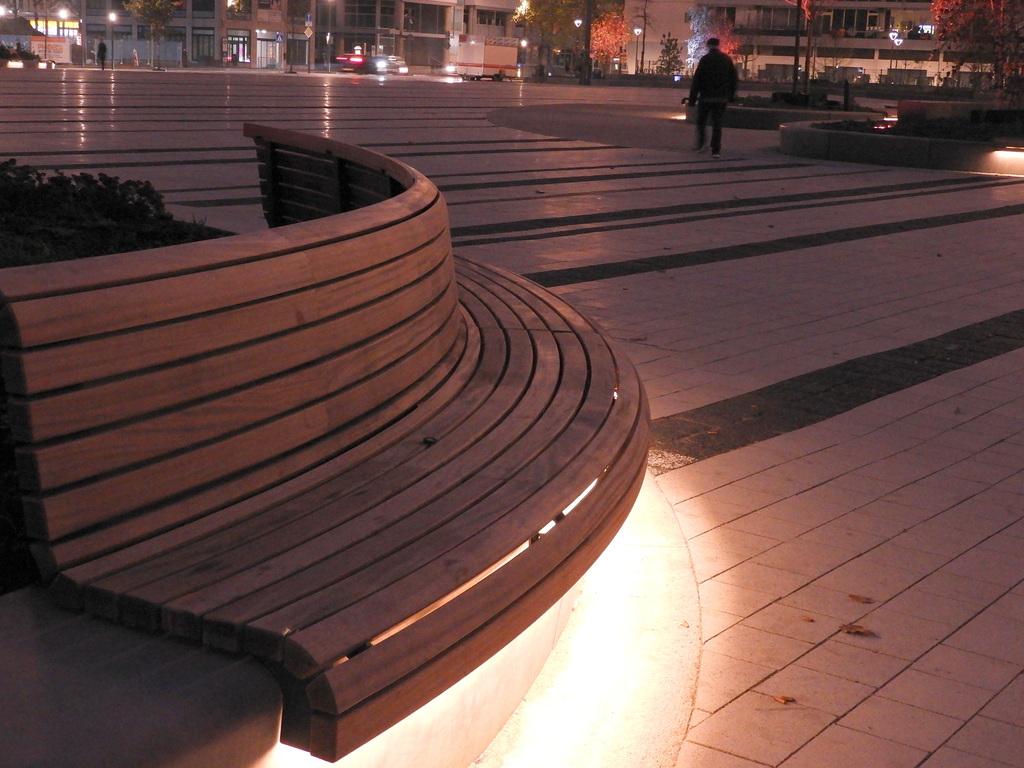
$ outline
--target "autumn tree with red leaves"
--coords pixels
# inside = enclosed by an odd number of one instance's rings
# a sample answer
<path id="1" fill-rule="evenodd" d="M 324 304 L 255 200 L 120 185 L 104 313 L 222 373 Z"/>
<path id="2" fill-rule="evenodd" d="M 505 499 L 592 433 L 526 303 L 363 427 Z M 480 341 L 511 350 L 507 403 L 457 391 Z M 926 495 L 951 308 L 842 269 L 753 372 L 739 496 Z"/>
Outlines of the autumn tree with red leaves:
<path id="1" fill-rule="evenodd" d="M 932 10 L 936 23 L 936 33 L 948 57 L 952 59 L 957 70 L 968 61 L 991 62 L 994 86 L 1001 99 L 1016 104 L 1024 103 L 1024 0 L 932 0 Z"/>
<path id="2" fill-rule="evenodd" d="M 594 60 L 603 65 L 609 64 L 625 50 L 627 43 L 632 39 L 632 31 L 628 28 L 624 16 L 619 12 L 610 12 L 603 15 L 593 23 L 591 35 L 591 49 Z"/>

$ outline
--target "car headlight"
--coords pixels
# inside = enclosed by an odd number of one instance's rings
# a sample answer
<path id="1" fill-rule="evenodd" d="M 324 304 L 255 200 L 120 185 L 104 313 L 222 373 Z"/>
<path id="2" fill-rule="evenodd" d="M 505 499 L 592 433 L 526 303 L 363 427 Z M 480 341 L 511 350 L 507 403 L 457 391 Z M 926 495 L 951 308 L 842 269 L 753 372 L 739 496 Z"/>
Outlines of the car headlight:
<path id="1" fill-rule="evenodd" d="M 385 71 L 387 68 L 387 61 L 376 61 L 375 64 L 375 68 L 379 71 Z"/>

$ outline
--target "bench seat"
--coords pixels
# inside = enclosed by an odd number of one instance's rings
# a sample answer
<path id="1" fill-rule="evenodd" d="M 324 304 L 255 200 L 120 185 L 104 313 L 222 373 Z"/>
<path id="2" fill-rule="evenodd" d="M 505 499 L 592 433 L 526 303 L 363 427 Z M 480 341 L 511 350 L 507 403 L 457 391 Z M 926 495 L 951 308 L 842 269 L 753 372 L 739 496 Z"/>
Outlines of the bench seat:
<path id="1" fill-rule="evenodd" d="M 260 128 L 258 139 L 270 219 L 289 224 L 260 239 L 245 236 L 200 244 L 206 260 L 187 267 L 173 249 L 152 252 L 158 274 L 139 272 L 133 260 L 104 257 L 94 272 L 73 268 L 54 284 L 35 273 L 0 274 L 6 304 L 3 360 L 30 530 L 58 603 L 124 624 L 259 658 L 275 673 L 284 694 L 283 740 L 334 761 L 430 701 L 519 635 L 578 582 L 619 528 L 639 491 L 646 463 L 648 416 L 637 374 L 598 328 L 564 302 L 527 280 L 451 255 L 443 198 L 416 172 L 377 159 L 357 173 L 338 169 L 369 160 L 361 149 L 340 163 L 343 145 Z M 330 192 L 322 173 L 359 179 L 362 201 Z"/>

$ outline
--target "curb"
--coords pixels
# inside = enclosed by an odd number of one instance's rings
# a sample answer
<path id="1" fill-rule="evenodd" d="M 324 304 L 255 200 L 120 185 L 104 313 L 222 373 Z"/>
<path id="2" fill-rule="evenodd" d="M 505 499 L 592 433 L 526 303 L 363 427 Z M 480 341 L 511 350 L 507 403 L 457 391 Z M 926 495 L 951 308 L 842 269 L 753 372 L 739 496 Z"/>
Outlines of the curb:
<path id="1" fill-rule="evenodd" d="M 810 122 L 780 124 L 779 131 L 779 148 L 783 154 L 816 159 L 890 166 L 1016 175 L 1024 175 L 1024 152 L 996 144 L 902 136 L 885 136 L 817 128 Z"/>

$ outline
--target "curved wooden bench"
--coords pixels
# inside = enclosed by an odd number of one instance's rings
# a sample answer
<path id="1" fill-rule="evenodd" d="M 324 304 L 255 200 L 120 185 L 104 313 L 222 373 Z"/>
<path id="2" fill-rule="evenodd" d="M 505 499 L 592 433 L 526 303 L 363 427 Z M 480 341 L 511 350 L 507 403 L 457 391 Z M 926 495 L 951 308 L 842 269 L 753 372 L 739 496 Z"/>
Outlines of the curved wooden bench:
<path id="1" fill-rule="evenodd" d="M 636 498 L 645 468 L 648 416 L 639 378 L 599 329 L 559 299 L 521 278 L 452 257 L 444 202 L 429 180 L 394 161 L 319 138 L 247 125 L 258 143 L 268 220 L 291 225 L 262 233 L 132 255 L 2 271 L 4 363 L 29 523 L 40 562 L 60 603 L 128 624 L 259 657 L 272 667 L 286 696 L 283 739 L 329 761 L 338 759 L 434 698 L 523 632 L 578 581 L 615 534 Z"/>

